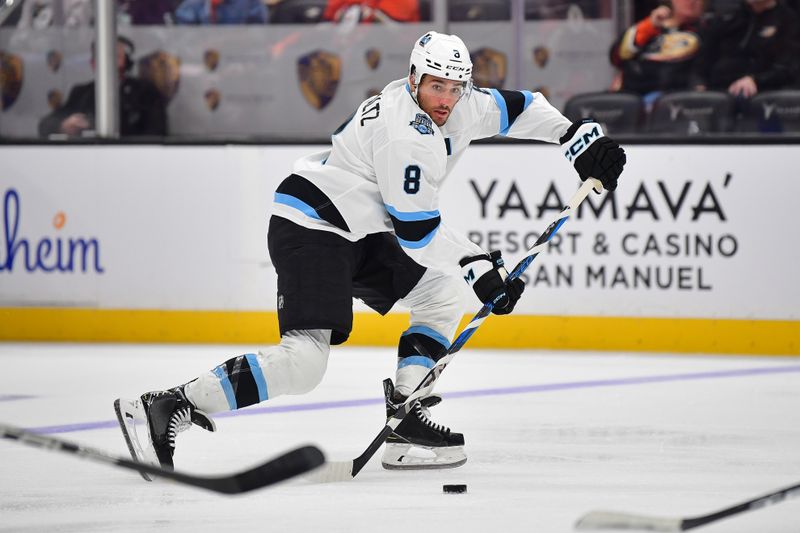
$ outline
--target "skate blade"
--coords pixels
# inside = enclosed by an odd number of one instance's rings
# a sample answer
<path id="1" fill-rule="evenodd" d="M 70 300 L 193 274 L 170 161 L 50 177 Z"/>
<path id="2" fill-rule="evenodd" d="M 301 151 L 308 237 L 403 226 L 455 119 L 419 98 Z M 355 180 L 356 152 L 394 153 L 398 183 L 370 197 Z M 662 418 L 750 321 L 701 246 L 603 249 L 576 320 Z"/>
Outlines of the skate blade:
<path id="1" fill-rule="evenodd" d="M 149 440 L 149 428 L 147 428 L 146 418 L 141 403 L 137 400 L 116 399 L 114 403 L 114 407 L 119 425 L 130 453 L 133 460 L 137 462 L 159 466 L 159 462 L 148 458 L 141 444 L 137 431 L 136 425 L 137 421 L 144 424 L 146 436 Z M 152 477 L 146 473 L 139 471 L 140 475 L 147 481 L 152 481 Z M 154 450 L 151 456 L 155 457 Z"/>
<path id="2" fill-rule="evenodd" d="M 411 444 L 387 444 L 382 459 L 382 467 L 389 470 L 416 470 L 456 468 L 466 463 L 467 459 L 462 446 L 444 447 L 435 447 L 419 446 Z"/>

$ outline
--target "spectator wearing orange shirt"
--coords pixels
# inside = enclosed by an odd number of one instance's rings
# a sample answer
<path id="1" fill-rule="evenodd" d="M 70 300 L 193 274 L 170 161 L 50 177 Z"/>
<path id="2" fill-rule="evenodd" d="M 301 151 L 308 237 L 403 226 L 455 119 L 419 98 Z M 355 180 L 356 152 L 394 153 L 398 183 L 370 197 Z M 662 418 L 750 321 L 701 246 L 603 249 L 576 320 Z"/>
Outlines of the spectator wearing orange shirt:
<path id="1" fill-rule="evenodd" d="M 701 48 L 701 30 L 705 25 L 703 0 L 672 0 L 669 6 L 663 5 L 654 9 L 649 16 L 629 28 L 615 41 L 610 50 L 610 62 L 621 70 L 621 75 L 614 88 L 619 90 L 654 96 L 663 91 L 687 89 L 693 62 Z"/>
<path id="2" fill-rule="evenodd" d="M 354 8 L 360 10 L 359 21 L 365 23 L 380 22 L 388 18 L 398 22 L 420 22 L 420 9 L 418 0 L 329 0 L 322 16 L 323 20 L 339 22 L 349 10 Z"/>

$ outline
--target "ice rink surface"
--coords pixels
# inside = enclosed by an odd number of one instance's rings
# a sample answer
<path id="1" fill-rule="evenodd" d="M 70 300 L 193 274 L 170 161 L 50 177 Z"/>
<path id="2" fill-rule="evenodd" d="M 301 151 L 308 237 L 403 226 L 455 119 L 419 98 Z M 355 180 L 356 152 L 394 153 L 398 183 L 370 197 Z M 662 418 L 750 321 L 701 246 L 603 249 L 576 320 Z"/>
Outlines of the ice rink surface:
<path id="1" fill-rule="evenodd" d="M 783 358 L 476 350 L 466 347 L 445 371 L 437 389 L 446 400 L 432 410 L 433 419 L 465 434 L 468 463 L 453 470 L 401 472 L 383 470 L 378 454 L 352 482 L 322 485 L 296 480 L 242 496 L 224 496 L 166 482 L 145 483 L 136 473 L 0 439 L 0 531 L 27 532 L 405 532 L 570 532 L 579 515 L 596 508 L 684 517 L 705 514 L 800 482 L 800 358 Z M 253 347 L 72 344 L 0 344 L 0 420 L 126 456 L 128 452 L 114 419 L 113 400 L 180 384 L 236 355 L 253 351 Z M 360 454 L 384 425 L 381 379 L 394 375 L 394 349 L 333 348 L 325 381 L 309 395 L 280 398 L 217 418 L 218 432 L 212 435 L 197 428 L 179 435 L 175 468 L 199 474 L 227 473 L 249 467 L 298 444 L 315 443 L 333 460 L 349 460 Z M 742 514 L 695 530 L 710 533 L 800 533 L 800 498 L 763 509 Z M 467 483 L 467 494 L 442 494 L 442 484 Z"/>

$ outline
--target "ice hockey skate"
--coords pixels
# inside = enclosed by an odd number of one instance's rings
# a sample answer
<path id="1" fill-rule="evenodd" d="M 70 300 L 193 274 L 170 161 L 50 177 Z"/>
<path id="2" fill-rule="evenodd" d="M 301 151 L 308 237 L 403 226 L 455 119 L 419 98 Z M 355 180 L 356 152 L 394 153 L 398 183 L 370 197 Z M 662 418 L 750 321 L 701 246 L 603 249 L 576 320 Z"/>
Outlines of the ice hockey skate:
<path id="1" fill-rule="evenodd" d="M 169 390 L 149 392 L 134 400 L 117 399 L 114 404 L 119 424 L 132 458 L 136 461 L 172 469 L 176 434 L 187 429 L 194 423 L 211 432 L 216 430 L 215 422 L 204 412 L 195 408 L 184 395 L 181 387 Z M 142 477 L 149 481 L 153 480 L 147 474 L 141 473 Z"/>
<path id="2" fill-rule="evenodd" d="M 387 469 L 431 469 L 454 468 L 464 464 L 467 458 L 464 452 L 464 436 L 460 433 L 454 433 L 448 428 L 430 420 L 428 408 L 438 404 L 441 400 L 440 396 L 432 395 L 416 401 L 410 411 L 387 440 L 382 459 L 382 466 Z M 394 385 L 390 379 L 385 379 L 384 384 L 387 418 L 391 418 L 406 399 L 394 391 Z"/>

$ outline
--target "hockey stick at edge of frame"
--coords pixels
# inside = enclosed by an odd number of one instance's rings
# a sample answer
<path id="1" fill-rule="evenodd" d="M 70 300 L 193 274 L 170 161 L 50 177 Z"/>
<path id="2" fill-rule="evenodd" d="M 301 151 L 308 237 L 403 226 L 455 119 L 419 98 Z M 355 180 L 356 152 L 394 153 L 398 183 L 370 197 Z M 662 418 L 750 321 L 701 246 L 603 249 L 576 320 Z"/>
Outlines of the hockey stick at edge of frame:
<path id="1" fill-rule="evenodd" d="M 741 513 L 773 505 L 790 498 L 800 496 L 800 484 L 796 484 L 742 503 L 705 515 L 686 518 L 675 517 L 671 518 L 642 515 L 612 511 L 592 511 L 582 516 L 575 524 L 575 529 L 586 530 L 636 530 L 670 532 L 684 531 L 698 527 Z"/>
<path id="2" fill-rule="evenodd" d="M 286 452 L 264 463 L 236 473 L 211 476 L 200 476 L 167 469 L 158 466 L 136 462 L 126 458 L 115 456 L 100 450 L 0 423 L 0 437 L 32 446 L 76 455 L 94 461 L 137 471 L 172 480 L 178 483 L 225 494 L 240 494 L 268 486 L 305 473 L 324 464 L 325 460 L 323 453 L 315 446 L 301 446 Z"/>
<path id="3" fill-rule="evenodd" d="M 367 463 L 403 419 L 411 410 L 415 401 L 429 393 L 433 388 L 440 374 L 486 318 L 490 315 L 494 302 L 487 302 L 456 338 L 446 354 L 429 371 L 418 385 L 361 455 L 350 461 L 329 461 L 321 468 L 304 477 L 308 481 L 318 483 L 338 482 L 352 480 Z M 550 224 L 508 276 L 508 280 L 513 280 L 522 274 L 563 224 L 572 214 L 593 189 L 600 193 L 603 189 L 601 182 L 594 178 L 588 178 L 571 198 L 555 220 Z"/>

